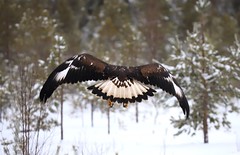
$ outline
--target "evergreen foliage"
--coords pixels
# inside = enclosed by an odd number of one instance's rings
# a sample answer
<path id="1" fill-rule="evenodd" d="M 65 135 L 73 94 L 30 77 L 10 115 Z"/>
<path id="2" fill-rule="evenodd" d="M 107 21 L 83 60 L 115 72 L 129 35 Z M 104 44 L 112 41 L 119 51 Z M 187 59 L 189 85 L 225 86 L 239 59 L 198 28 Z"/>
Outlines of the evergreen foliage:
<path id="1" fill-rule="evenodd" d="M 179 79 L 182 79 L 182 83 L 185 87 L 185 91 L 192 104 L 190 118 L 187 123 L 172 118 L 172 123 L 180 129 L 176 135 L 180 135 L 183 131 L 193 135 L 199 130 L 203 130 L 204 134 L 204 142 L 208 144 L 208 130 L 213 127 L 217 129 L 223 126 L 224 127 L 230 128 L 230 122 L 227 118 L 227 114 L 231 112 L 239 112 L 239 107 L 233 103 L 232 98 L 239 96 L 239 90 L 234 84 L 232 79 L 238 79 L 239 77 L 237 74 L 239 69 L 235 66 L 240 63 L 235 61 L 238 57 L 233 49 L 229 50 L 234 53 L 231 55 L 221 55 L 219 51 L 210 43 L 206 34 L 202 30 L 201 24 L 196 24 L 193 31 L 188 33 L 186 40 L 182 42 L 177 39 L 173 47 L 174 53 L 171 57 L 172 60 L 178 63 L 174 69 L 174 71 Z"/>

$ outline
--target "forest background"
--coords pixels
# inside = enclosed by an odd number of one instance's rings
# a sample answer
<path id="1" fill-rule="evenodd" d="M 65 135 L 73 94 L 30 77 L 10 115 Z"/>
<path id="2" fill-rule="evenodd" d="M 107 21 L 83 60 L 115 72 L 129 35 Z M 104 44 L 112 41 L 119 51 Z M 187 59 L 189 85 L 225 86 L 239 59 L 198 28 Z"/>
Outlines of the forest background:
<path id="1" fill-rule="evenodd" d="M 217 129 L 223 126 L 229 128 L 231 124 L 226 115 L 231 112 L 239 112 L 239 102 L 231 102 L 233 98 L 239 98 L 240 76 L 240 44 L 238 39 L 240 34 L 240 0 L 163 0 L 159 1 L 151 0 L 140 1 L 134 0 L 44 0 L 0 0 L 0 111 L 1 121 L 6 120 L 12 121 L 11 127 L 17 132 L 27 132 L 31 130 L 48 129 L 57 124 L 56 120 L 48 119 L 49 113 L 54 112 L 59 108 L 60 103 L 67 99 L 68 94 L 80 94 L 81 103 L 76 101 L 76 106 L 94 105 L 94 109 L 101 109 L 104 113 L 106 106 L 95 104 L 98 100 L 85 91 L 84 86 L 64 86 L 64 98 L 61 91 L 57 92 L 50 102 L 55 103 L 44 107 L 40 106 L 38 96 L 42 85 L 51 71 L 60 63 L 71 56 L 85 52 L 89 53 L 110 63 L 129 66 L 140 65 L 157 61 L 167 65 L 178 79 L 191 103 L 191 111 L 190 120 L 187 124 L 182 120 L 172 119 L 173 125 L 179 128 L 179 134 L 185 132 L 194 135 L 196 130 L 204 130 L 204 143 L 208 143 L 208 130 L 211 126 Z M 157 96 L 155 102 L 161 101 L 164 105 L 155 104 L 157 108 L 169 107 L 163 102 L 171 96 L 162 96 Z M 14 124 L 19 119 L 23 120 L 17 128 Z M 43 111 L 40 119 L 36 111 Z M 219 114 L 219 107 L 226 109 Z M 176 103 L 170 106 L 177 106 Z"/>

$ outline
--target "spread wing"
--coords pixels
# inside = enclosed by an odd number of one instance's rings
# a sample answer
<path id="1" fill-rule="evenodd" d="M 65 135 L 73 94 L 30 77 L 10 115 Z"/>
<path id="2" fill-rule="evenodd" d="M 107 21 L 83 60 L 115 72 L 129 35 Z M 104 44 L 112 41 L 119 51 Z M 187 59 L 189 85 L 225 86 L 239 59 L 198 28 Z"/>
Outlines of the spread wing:
<path id="1" fill-rule="evenodd" d="M 134 78 L 143 83 L 156 86 L 160 88 L 170 94 L 175 96 L 177 98 L 184 113 L 188 118 L 189 114 L 189 107 L 188 102 L 182 89 L 179 85 L 176 80 L 167 69 L 162 66 L 163 65 L 156 63 L 152 63 L 154 64 L 150 64 L 136 67 L 135 69 L 138 71 L 137 74 L 134 75 Z"/>
<path id="2" fill-rule="evenodd" d="M 52 94 L 56 88 L 60 85 L 64 83 L 75 83 L 90 80 L 96 80 L 94 81 L 101 80 L 106 79 L 106 78 L 103 72 L 105 68 L 108 64 L 88 54 L 79 54 L 81 55 L 76 55 L 68 59 L 60 65 L 51 73 L 46 81 L 43 86 L 40 93 L 40 101 L 45 102 Z"/>

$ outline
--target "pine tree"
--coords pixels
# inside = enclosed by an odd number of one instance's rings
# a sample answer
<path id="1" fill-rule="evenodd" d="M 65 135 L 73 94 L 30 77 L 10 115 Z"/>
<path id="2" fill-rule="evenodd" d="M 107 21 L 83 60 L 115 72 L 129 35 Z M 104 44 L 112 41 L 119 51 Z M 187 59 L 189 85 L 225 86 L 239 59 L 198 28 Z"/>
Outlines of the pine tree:
<path id="1" fill-rule="evenodd" d="M 178 63 L 174 70 L 177 76 L 183 78 L 182 83 L 186 89 L 185 91 L 191 103 L 191 109 L 190 118 L 187 123 L 172 118 L 172 122 L 174 126 L 179 128 L 179 132 L 175 135 L 178 135 L 184 132 L 194 135 L 197 130 L 202 130 L 204 137 L 204 143 L 209 143 L 209 137 L 208 133 L 209 129 L 213 127 L 217 129 L 224 127 L 230 128 L 230 122 L 227 118 L 227 114 L 231 112 L 239 112 L 239 107 L 232 102 L 232 97 L 240 92 L 235 86 L 230 77 L 237 77 L 237 73 L 239 76 L 239 69 L 236 69 L 235 65 L 240 65 L 235 59 L 240 59 L 233 56 L 225 55 L 221 55 L 210 42 L 207 36 L 202 30 L 202 24 L 195 24 L 193 32 L 189 32 L 185 41 L 181 42 L 177 39 L 173 48 L 175 53 L 172 56 L 172 60 Z M 234 79 L 239 82 L 239 77 Z M 237 53 L 233 51 L 233 55 Z"/>

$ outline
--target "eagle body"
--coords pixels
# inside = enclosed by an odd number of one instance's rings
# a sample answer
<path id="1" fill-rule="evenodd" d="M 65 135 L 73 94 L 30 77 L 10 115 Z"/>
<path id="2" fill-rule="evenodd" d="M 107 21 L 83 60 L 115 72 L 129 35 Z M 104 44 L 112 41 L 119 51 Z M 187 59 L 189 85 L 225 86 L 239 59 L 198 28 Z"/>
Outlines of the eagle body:
<path id="1" fill-rule="evenodd" d="M 45 103 L 47 100 L 58 86 L 65 83 L 74 83 L 92 80 L 97 82 L 93 85 L 86 88 L 103 99 L 108 101 L 109 105 L 112 106 L 114 102 L 122 103 L 125 108 L 128 104 L 128 103 L 139 102 L 143 100 L 147 100 L 149 96 L 153 96 L 156 90 L 150 87 L 153 86 L 158 87 L 177 98 L 184 113 L 188 118 L 189 112 L 189 107 L 188 102 L 184 94 L 182 89 L 179 85 L 176 80 L 169 71 L 160 64 L 156 63 L 133 67 L 122 66 L 112 65 L 105 62 L 89 54 L 83 53 L 85 54 L 76 55 L 68 59 L 60 65 L 51 73 L 46 81 L 43 86 L 40 93 L 40 100 Z"/>
<path id="2" fill-rule="evenodd" d="M 108 99 L 113 102 L 124 103 L 128 103 L 128 102 L 132 103 L 136 101 L 141 103 L 142 99 L 143 99 L 147 100 L 148 96 L 153 96 L 153 92 L 157 92 L 155 90 L 151 88 L 146 85 L 141 83 L 134 79 L 139 73 L 139 70 L 138 70 L 133 67 L 118 66 L 112 65 L 107 65 L 103 72 L 107 78 L 108 76 L 107 80 L 104 80 L 92 86 L 88 87 L 89 90 L 92 90 L 92 93 L 103 98 L 104 99 L 108 100 Z"/>

